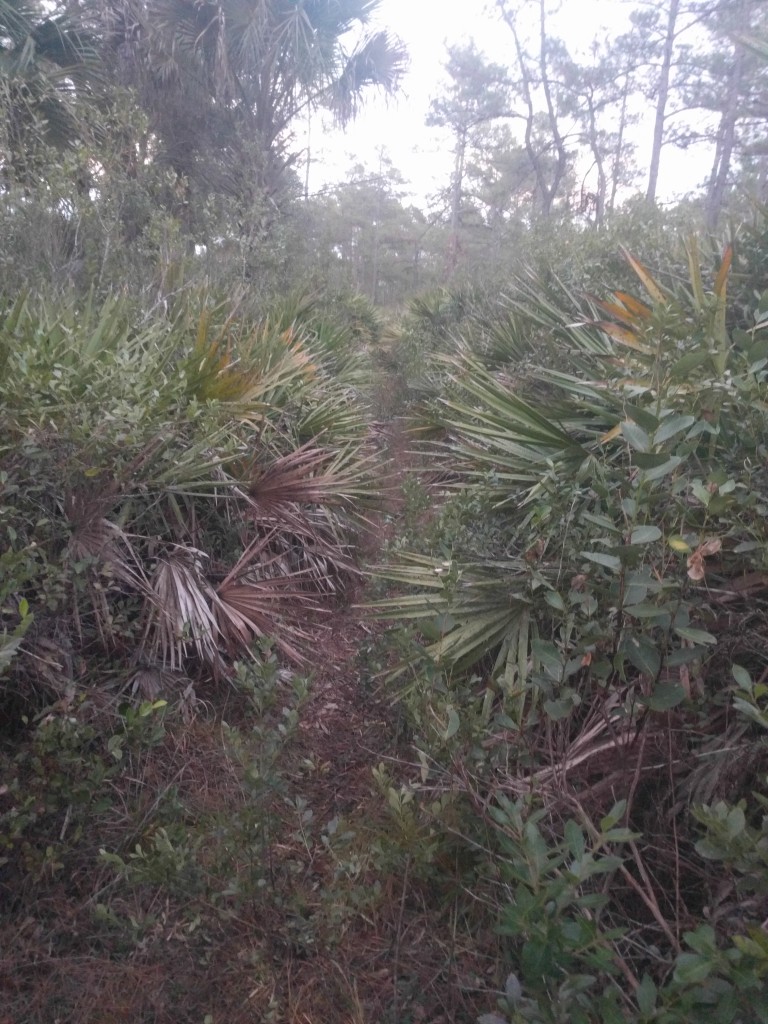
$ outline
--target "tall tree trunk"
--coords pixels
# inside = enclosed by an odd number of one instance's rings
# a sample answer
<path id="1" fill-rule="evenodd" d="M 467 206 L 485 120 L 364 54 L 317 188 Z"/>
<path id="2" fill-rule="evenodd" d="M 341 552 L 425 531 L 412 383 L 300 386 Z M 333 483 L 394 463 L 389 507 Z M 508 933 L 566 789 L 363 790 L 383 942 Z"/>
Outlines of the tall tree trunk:
<path id="1" fill-rule="evenodd" d="M 542 86 L 546 102 L 549 125 L 557 155 L 554 173 L 547 191 L 544 211 L 545 215 L 549 215 L 567 169 L 567 154 L 562 136 L 560 132 L 552 95 L 552 89 L 549 77 L 547 58 L 547 44 L 545 14 L 545 0 L 539 0 L 540 32 L 540 70 Z"/>
<path id="2" fill-rule="evenodd" d="M 647 193 L 647 199 L 651 202 L 655 202 L 657 190 L 662 145 L 663 146 L 667 104 L 668 104 L 671 75 L 672 60 L 676 35 L 676 26 L 679 10 L 680 0 L 670 0 L 668 9 L 667 24 L 662 60 L 659 78 L 653 138 Z"/>
<path id="3" fill-rule="evenodd" d="M 520 39 L 514 13 L 509 10 L 505 0 L 497 0 L 497 6 L 502 18 L 512 33 L 520 74 L 520 87 L 526 109 L 525 120 L 524 146 L 536 180 L 537 189 L 540 197 L 542 214 L 546 217 L 550 215 L 567 170 L 567 154 L 563 137 L 560 132 L 553 96 L 547 61 L 547 45 L 545 11 L 545 0 L 539 0 L 539 54 L 538 58 L 540 83 L 546 104 L 547 118 L 556 156 L 555 165 L 551 175 L 547 175 L 545 162 L 533 143 L 533 134 L 536 112 L 533 100 L 534 80 Z"/>
<path id="4" fill-rule="evenodd" d="M 520 84 L 523 98 L 526 108 L 524 140 L 524 145 L 528 159 L 534 174 L 543 212 L 548 213 L 550 208 L 547 204 L 548 190 L 546 177 L 544 173 L 543 161 L 533 145 L 533 133 L 535 114 L 532 83 L 524 51 L 517 30 L 517 26 L 513 15 L 509 13 L 503 0 L 497 0 L 499 9 L 503 19 L 512 33 L 521 77 Z"/>
<path id="5" fill-rule="evenodd" d="M 310 170 L 311 166 L 311 106 L 307 106 L 307 125 L 306 129 L 307 133 L 306 159 L 305 170 L 304 193 L 304 198 L 305 204 L 309 199 Z"/>
<path id="6" fill-rule="evenodd" d="M 595 217 L 594 226 L 598 231 L 602 226 L 604 221 L 606 205 L 607 181 L 604 156 L 600 143 L 597 125 L 597 113 L 592 92 L 590 89 L 586 96 L 588 111 L 588 143 L 592 152 L 598 173 L 598 184 L 595 196 Z"/>
<path id="7" fill-rule="evenodd" d="M 737 38 L 734 44 L 734 59 L 729 71 L 725 100 L 718 129 L 716 155 L 709 183 L 706 201 L 706 223 L 709 231 L 714 233 L 721 212 L 729 176 L 734 146 L 745 59 L 745 48 Z M 743 2 L 739 9 L 744 12 Z"/>
<path id="8" fill-rule="evenodd" d="M 630 81 L 630 74 L 625 72 L 620 114 L 616 146 L 611 172 L 612 180 L 610 198 L 608 202 L 608 209 L 613 212 L 615 205 L 622 165 L 624 146 L 624 138 L 627 120 L 627 109 Z"/>
<path id="9" fill-rule="evenodd" d="M 461 216 L 461 210 L 468 130 L 466 128 L 457 133 L 454 173 L 451 192 L 450 233 L 447 275 L 449 280 L 454 276 L 457 267 L 459 247 L 459 233 Z"/>
<path id="10" fill-rule="evenodd" d="M 380 232 L 383 180 L 383 155 L 384 151 L 382 146 L 379 150 L 379 160 L 377 189 L 374 216 L 374 226 L 372 272 L 371 299 L 374 305 L 378 304 L 379 298 L 379 267 L 380 245 Z"/>

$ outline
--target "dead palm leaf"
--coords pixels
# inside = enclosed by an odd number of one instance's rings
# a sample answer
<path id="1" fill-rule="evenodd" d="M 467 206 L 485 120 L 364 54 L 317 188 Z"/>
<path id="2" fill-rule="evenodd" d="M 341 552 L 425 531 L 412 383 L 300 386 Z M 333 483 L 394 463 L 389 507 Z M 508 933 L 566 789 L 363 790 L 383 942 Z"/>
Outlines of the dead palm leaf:
<path id="1" fill-rule="evenodd" d="M 296 663 L 305 663 L 306 659 L 296 643 L 309 643 L 311 635 L 294 623 L 288 623 L 286 614 L 289 610 L 294 618 L 298 608 L 307 605 L 307 595 L 301 591 L 293 589 L 295 582 L 291 577 L 284 580 L 275 579 L 258 582 L 227 582 L 217 588 L 214 605 L 218 631 L 224 640 L 232 657 L 249 652 L 254 641 L 262 638 L 271 639 L 286 656 Z"/>
<path id="2" fill-rule="evenodd" d="M 214 591 L 201 572 L 203 553 L 193 549 L 177 548 L 158 561 L 150 582 L 151 592 L 145 603 L 145 626 L 141 652 L 175 673 L 183 671 L 191 649 L 195 650 L 200 661 L 210 667 L 215 676 L 226 673 L 226 665 L 218 646 L 220 633 L 213 607 Z"/>
<path id="3" fill-rule="evenodd" d="M 367 483 L 368 459 L 358 448 L 340 452 L 317 447 L 312 441 L 303 446 L 277 458 L 264 468 L 255 461 L 249 475 L 248 496 L 261 508 L 266 510 L 288 503 L 319 504 L 329 505 L 352 504 L 353 499 L 371 490 Z"/>

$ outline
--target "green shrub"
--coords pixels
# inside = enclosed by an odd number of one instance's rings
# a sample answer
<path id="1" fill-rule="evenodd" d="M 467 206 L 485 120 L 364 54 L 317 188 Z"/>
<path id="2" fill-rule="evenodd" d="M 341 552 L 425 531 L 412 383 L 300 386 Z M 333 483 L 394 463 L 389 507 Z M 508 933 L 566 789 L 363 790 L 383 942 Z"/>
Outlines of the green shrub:
<path id="1" fill-rule="evenodd" d="M 202 300 L 181 301 L 173 317 L 137 318 L 127 301 L 110 298 L 104 303 L 44 305 L 24 296 L 7 309 L 0 323 L 0 424 L 0 534 L 3 543 L 2 640 L 6 695 L 54 701 L 83 685 L 126 685 L 151 697 L 169 686 L 183 689 L 185 674 L 229 675 L 233 659 L 249 654 L 253 640 L 273 635 L 283 653 L 300 661 L 304 618 L 326 598 L 340 598 L 355 569 L 350 544 L 372 489 L 364 432 L 365 412 L 356 394 L 360 367 L 348 339 L 338 338 L 321 322 L 278 311 L 259 321 L 240 318 Z"/>
<path id="2" fill-rule="evenodd" d="M 396 672 L 429 780 L 467 795 L 460 832 L 488 854 L 472 885 L 477 899 L 497 908 L 497 923 L 508 944 L 505 968 L 517 977 L 502 1005 L 505 1021 L 690 1020 L 707 1006 L 719 1020 L 761 1020 L 754 998 L 765 990 L 764 898 L 748 900 L 740 913 L 716 913 L 724 890 L 748 891 L 750 874 L 763 869 L 761 807 L 765 800 L 764 692 L 749 680 L 764 678 L 766 621 L 762 605 L 768 556 L 765 387 L 768 380 L 768 293 L 758 304 L 747 327 L 729 321 L 726 290 L 731 254 L 728 250 L 707 292 L 695 240 L 688 245 L 689 281 L 666 287 L 631 255 L 626 260 L 646 292 L 642 300 L 622 289 L 606 300 L 577 300 L 558 285 L 527 279 L 508 297 L 471 315 L 460 333 L 437 325 L 440 368 L 434 377 L 428 423 L 460 496 L 448 501 L 437 522 L 445 528 L 428 553 L 405 552 L 379 575 L 407 592 L 375 603 L 379 615 L 413 619 L 424 637 L 424 649 Z M 744 848 L 739 859 L 721 845 L 730 828 Z M 419 806 L 439 833 L 440 816 L 425 799 Z M 599 843 L 606 828 L 618 828 L 604 857 Z M 731 663 L 744 665 L 733 684 Z"/>

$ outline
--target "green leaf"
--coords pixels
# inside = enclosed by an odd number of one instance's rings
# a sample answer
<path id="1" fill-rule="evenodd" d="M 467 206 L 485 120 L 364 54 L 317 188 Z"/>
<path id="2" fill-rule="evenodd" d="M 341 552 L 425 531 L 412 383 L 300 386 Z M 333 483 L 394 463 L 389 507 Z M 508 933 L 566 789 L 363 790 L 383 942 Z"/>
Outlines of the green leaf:
<path id="1" fill-rule="evenodd" d="M 626 613 L 636 618 L 645 619 L 649 619 L 657 618 L 661 616 L 669 616 L 669 611 L 663 607 L 648 603 L 639 603 L 632 605 L 625 605 L 625 609 Z"/>
<path id="2" fill-rule="evenodd" d="M 653 1014 L 656 1006 L 657 996 L 657 988 L 650 975 L 644 975 L 642 980 L 635 993 L 639 1010 L 644 1016 L 649 1017 Z"/>
<path id="3" fill-rule="evenodd" d="M 666 441 L 692 426 L 695 421 L 695 417 L 691 415 L 677 415 L 665 419 L 660 427 L 656 432 L 654 438 L 655 443 L 660 444 Z"/>
<path id="4" fill-rule="evenodd" d="M 733 701 L 734 708 L 759 725 L 764 728 L 768 728 L 768 713 L 764 713 L 757 707 L 736 696 Z"/>
<path id="5" fill-rule="evenodd" d="M 657 675 L 661 666 L 661 656 L 655 645 L 646 637 L 641 635 L 626 637 L 621 647 L 621 651 L 635 668 L 643 674 L 652 677 Z"/>
<path id="6" fill-rule="evenodd" d="M 522 987 L 517 977 L 514 973 L 510 973 L 506 979 L 504 992 L 506 1000 L 513 1006 L 520 1002 L 522 995 Z"/>
<path id="7" fill-rule="evenodd" d="M 635 517 L 637 510 L 637 502 L 632 498 L 626 497 L 622 499 L 621 504 L 622 511 L 630 518 Z"/>
<path id="8" fill-rule="evenodd" d="M 448 710 L 448 724 L 443 735 L 443 740 L 449 740 L 457 733 L 460 726 L 460 719 L 458 714 L 454 708 L 450 707 Z"/>
<path id="9" fill-rule="evenodd" d="M 690 486 L 691 492 L 705 507 L 709 506 L 712 496 L 710 492 L 703 484 L 700 480 L 692 480 Z"/>
<path id="10" fill-rule="evenodd" d="M 659 428 L 661 421 L 644 407 L 633 404 L 627 403 L 624 407 L 627 420 L 633 421 L 645 430 L 649 434 L 653 434 Z"/>
<path id="11" fill-rule="evenodd" d="M 602 837 L 605 842 L 618 843 L 622 843 L 631 842 L 641 838 L 641 834 L 634 831 L 628 828 L 612 828 L 602 832 Z"/>
<path id="12" fill-rule="evenodd" d="M 708 654 L 707 648 L 700 645 L 692 647 L 683 647 L 669 653 L 666 662 L 668 668 L 677 667 L 690 663 L 700 659 Z"/>
<path id="13" fill-rule="evenodd" d="M 109 738 L 107 745 L 108 752 L 118 761 L 122 759 L 123 755 L 122 745 L 124 740 L 124 735 L 118 734 Z"/>
<path id="14" fill-rule="evenodd" d="M 580 861 L 584 856 L 586 849 L 584 835 L 581 829 L 575 821 L 569 819 L 564 828 L 564 836 L 569 849 L 575 859 Z"/>
<path id="15" fill-rule="evenodd" d="M 752 335 L 740 328 L 734 328 L 731 332 L 731 337 L 735 347 L 743 351 L 748 349 L 752 341 Z"/>
<path id="16" fill-rule="evenodd" d="M 556 722 L 564 718 L 573 711 L 574 701 L 567 699 L 561 699 L 557 700 L 547 700 L 543 702 L 543 707 L 547 715 Z"/>
<path id="17" fill-rule="evenodd" d="M 708 360 L 709 356 L 707 352 L 699 350 L 699 351 L 688 353 L 675 363 L 670 370 L 670 376 L 674 378 L 686 377 L 693 370 L 704 364 Z"/>
<path id="18" fill-rule="evenodd" d="M 621 425 L 621 431 L 625 439 L 631 448 L 641 452 L 648 452 L 650 447 L 650 439 L 648 435 L 642 428 L 632 421 L 624 421 Z"/>
<path id="19" fill-rule="evenodd" d="M 680 683 L 665 682 L 657 685 L 651 695 L 647 697 L 642 696 L 638 697 L 638 702 L 654 711 L 666 711 L 680 704 L 687 696 L 685 689 Z"/>
<path id="20" fill-rule="evenodd" d="M 600 822 L 601 833 L 605 833 L 614 828 L 624 815 L 626 811 L 627 804 L 627 800 L 620 800 L 612 807 L 608 814 L 603 817 Z"/>
<path id="21" fill-rule="evenodd" d="M 617 572 L 621 570 L 621 560 L 616 556 L 600 552 L 595 552 L 581 551 L 580 555 L 588 560 Z"/>
<path id="22" fill-rule="evenodd" d="M 662 464 L 656 467 L 643 472 L 643 477 L 645 481 L 650 482 L 661 479 L 678 468 L 683 461 L 682 457 L 676 456 L 672 456 Z"/>
<path id="23" fill-rule="evenodd" d="M 550 606 L 559 611 L 565 611 L 565 605 L 563 599 L 557 592 L 549 591 L 545 595 L 545 600 Z"/>
<path id="24" fill-rule="evenodd" d="M 743 690 L 749 693 L 752 693 L 753 685 L 751 677 L 748 671 L 738 664 L 732 664 L 731 671 L 734 679 L 739 687 Z"/>
<path id="25" fill-rule="evenodd" d="M 640 605 L 648 595 L 649 587 L 647 582 L 629 582 L 624 593 L 624 607 L 635 606 Z"/>
<path id="26" fill-rule="evenodd" d="M 653 470 L 666 465 L 669 461 L 670 457 L 668 453 L 664 452 L 648 452 L 650 453 L 635 452 L 633 458 L 635 465 L 642 470 Z"/>
<path id="27" fill-rule="evenodd" d="M 742 807 L 738 805 L 731 808 L 726 819 L 726 828 L 729 839 L 733 839 L 740 835 L 744 832 L 746 821 L 744 811 Z"/>
<path id="28" fill-rule="evenodd" d="M 673 976 L 675 981 L 682 984 L 697 984 L 708 978 L 713 968 L 713 963 L 709 958 L 705 958 L 693 953 L 681 953 L 677 959 L 677 964 Z"/>
<path id="29" fill-rule="evenodd" d="M 675 626 L 674 629 L 677 635 L 694 643 L 699 644 L 713 645 L 717 643 L 717 637 L 704 630 L 698 629 L 691 627 Z"/>
<path id="30" fill-rule="evenodd" d="M 594 524 L 601 530 L 605 530 L 609 532 L 620 534 L 622 532 L 613 521 L 606 516 L 585 512 L 581 512 L 581 520 Z"/>
<path id="31" fill-rule="evenodd" d="M 715 932 L 713 928 L 707 924 L 702 924 L 694 931 L 684 932 L 683 937 L 686 944 L 697 953 L 704 955 L 715 953 L 717 948 Z"/>
<path id="32" fill-rule="evenodd" d="M 621 1008 L 617 1005 L 618 995 L 614 992 L 607 992 L 602 995 L 598 1001 L 598 1015 L 596 1019 L 600 1020 L 602 1024 L 626 1024 L 627 1019 L 623 1007 Z"/>
<path id="33" fill-rule="evenodd" d="M 556 646 L 550 642 L 538 638 L 532 641 L 531 648 L 532 653 L 536 659 L 540 661 L 545 668 L 554 673 L 555 677 L 559 678 L 563 668 L 564 662 L 563 656 Z"/>
<path id="34" fill-rule="evenodd" d="M 640 545 L 652 543 L 660 539 L 662 535 L 661 529 L 653 525 L 643 525 L 635 528 L 630 537 L 630 544 L 635 545 Z"/>

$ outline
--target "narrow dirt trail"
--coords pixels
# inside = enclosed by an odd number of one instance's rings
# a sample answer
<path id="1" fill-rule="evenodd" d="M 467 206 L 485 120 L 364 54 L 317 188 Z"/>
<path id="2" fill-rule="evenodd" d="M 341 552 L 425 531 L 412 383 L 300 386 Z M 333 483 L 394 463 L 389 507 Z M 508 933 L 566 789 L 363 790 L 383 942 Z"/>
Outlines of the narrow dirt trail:
<path id="1" fill-rule="evenodd" d="M 395 533 L 403 503 L 402 484 L 412 460 L 408 453 L 408 443 L 402 421 L 393 420 L 377 427 L 377 440 L 382 452 L 384 475 L 382 479 L 383 506 L 371 519 L 370 528 L 361 540 L 360 561 L 362 572 L 345 608 L 334 613 L 330 626 L 317 636 L 317 659 L 311 667 L 313 681 L 310 696 L 302 715 L 301 730 L 308 748 L 316 758 L 332 767 L 327 770 L 335 777 L 337 791 L 354 792 L 354 775 L 362 770 L 369 788 L 371 769 L 383 758 L 393 754 L 392 716 L 388 701 L 381 691 L 374 654 L 386 626 L 370 618 L 364 607 L 373 585 L 368 569 L 379 559 L 384 545 Z"/>
<path id="2" fill-rule="evenodd" d="M 318 662 L 291 757 L 315 767 L 295 780 L 306 813 L 318 827 L 330 822 L 349 837 L 337 846 L 331 839 L 323 850 L 307 842 L 303 851 L 295 833 L 278 844 L 282 857 L 302 858 L 308 869 L 303 881 L 307 917 L 337 921 L 335 933 L 320 929 L 324 936 L 310 952 L 298 948 L 288 951 L 277 980 L 283 1005 L 273 1020 L 293 1024 L 468 1024 L 476 1019 L 476 1008 L 466 996 L 477 981 L 471 956 L 464 957 L 462 948 L 470 949 L 471 935 L 464 941 L 454 920 L 451 934 L 450 910 L 440 893 L 431 893 L 429 880 L 416 875 L 408 845 L 415 838 L 397 835 L 398 823 L 374 774 L 382 766 L 395 790 L 411 756 L 400 729 L 398 712 L 375 671 L 381 665 L 371 658 L 387 626 L 372 620 L 362 608 L 371 587 L 364 577 L 353 604 L 335 616 L 330 630 L 319 639 Z M 384 541 L 395 534 L 403 504 L 403 481 L 415 462 L 401 421 L 388 422 L 383 430 L 389 468 L 385 509 L 374 524 L 364 551 L 366 563 L 375 562 Z"/>

